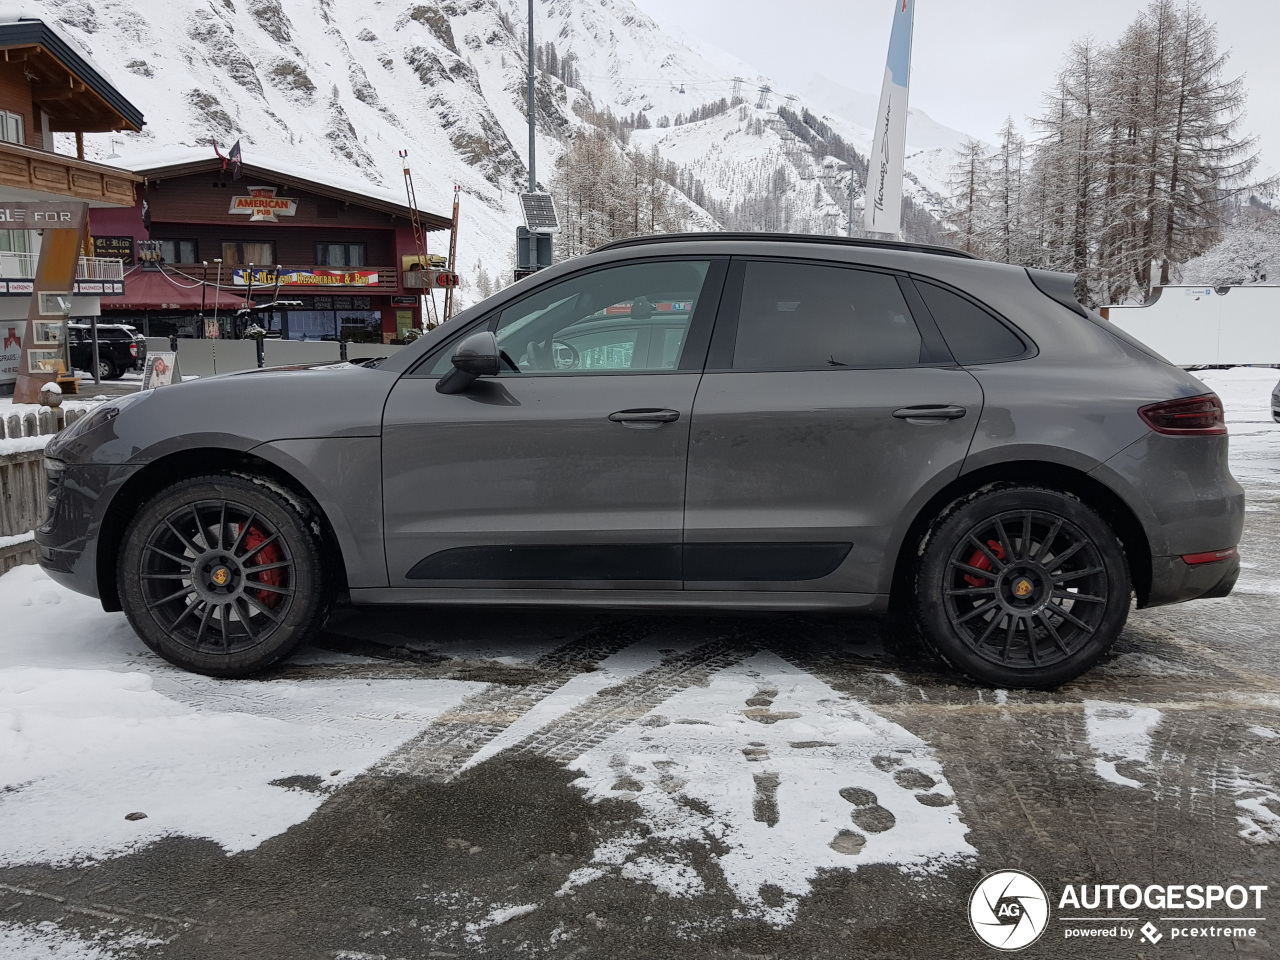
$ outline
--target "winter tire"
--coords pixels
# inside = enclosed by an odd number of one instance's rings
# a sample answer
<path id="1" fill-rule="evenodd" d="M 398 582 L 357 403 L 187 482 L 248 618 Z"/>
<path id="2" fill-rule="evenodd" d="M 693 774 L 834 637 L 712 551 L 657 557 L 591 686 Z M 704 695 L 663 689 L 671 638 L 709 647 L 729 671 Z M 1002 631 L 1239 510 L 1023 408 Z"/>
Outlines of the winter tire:
<path id="1" fill-rule="evenodd" d="M 121 375 L 111 360 L 107 358 L 100 358 L 98 368 L 98 376 L 100 380 L 105 381 L 116 379 Z"/>
<path id="2" fill-rule="evenodd" d="M 1094 511 L 1070 494 L 1040 488 L 1009 487 L 987 489 L 950 505 L 925 537 L 915 584 L 916 621 L 925 639 L 942 657 L 971 678 L 997 687 L 1051 689 L 1078 677 L 1100 659 L 1123 629 L 1130 604 L 1131 582 L 1122 547 L 1111 527 Z"/>
<path id="3" fill-rule="evenodd" d="M 314 508 L 274 484 L 236 475 L 199 477 L 181 481 L 155 495 L 138 513 L 125 532 L 118 559 L 118 583 L 122 606 L 132 626 L 153 651 L 176 666 L 215 677 L 246 677 L 285 657 L 323 625 L 329 608 L 328 587 L 315 526 Z"/>

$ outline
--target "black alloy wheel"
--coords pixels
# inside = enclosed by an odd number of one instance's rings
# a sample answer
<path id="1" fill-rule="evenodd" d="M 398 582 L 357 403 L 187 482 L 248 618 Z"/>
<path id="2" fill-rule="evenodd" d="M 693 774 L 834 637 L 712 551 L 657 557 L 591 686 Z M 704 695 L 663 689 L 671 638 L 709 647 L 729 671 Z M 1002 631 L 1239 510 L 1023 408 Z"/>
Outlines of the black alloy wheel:
<path id="1" fill-rule="evenodd" d="M 247 676 L 284 657 L 322 625 L 328 608 L 321 557 L 306 515 L 315 509 L 274 488 L 240 477 L 205 477 L 181 482 L 160 493 L 145 505 L 128 529 L 122 544 L 118 574 L 122 604 L 134 628 L 153 650 L 178 666 L 217 676 Z"/>
<path id="2" fill-rule="evenodd" d="M 999 686 L 1049 688 L 1073 679 L 1097 661 L 1116 638 L 1127 617 L 1131 587 L 1123 551 L 1113 531 L 1094 511 L 1069 494 L 1031 488 L 1009 488 L 980 494 L 957 505 L 929 535 L 917 579 L 917 614 L 926 638 L 942 656 L 973 678 Z"/>

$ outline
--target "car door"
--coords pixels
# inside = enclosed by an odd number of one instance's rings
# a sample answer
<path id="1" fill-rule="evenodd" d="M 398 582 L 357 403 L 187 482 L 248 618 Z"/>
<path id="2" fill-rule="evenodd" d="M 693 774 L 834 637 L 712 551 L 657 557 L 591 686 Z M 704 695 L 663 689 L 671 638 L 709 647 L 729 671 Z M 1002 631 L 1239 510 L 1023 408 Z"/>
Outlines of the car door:
<path id="1" fill-rule="evenodd" d="M 504 355 L 503 372 L 453 396 L 436 392 L 438 378 L 450 369 L 450 343 L 393 387 L 384 412 L 383 476 L 386 549 L 391 587 L 521 589 L 681 589 L 680 555 L 690 415 L 727 266 L 726 259 L 655 259 L 614 265 L 572 276 L 540 289 L 459 334 L 457 339 L 486 327 L 494 332 Z"/>
<path id="2" fill-rule="evenodd" d="M 704 376 L 694 407 L 687 481 L 684 565 L 686 590 L 820 591 L 871 595 L 887 591 L 893 561 L 884 555 L 909 503 L 958 475 L 981 412 L 983 394 L 975 378 L 955 364 L 926 311 L 908 305 L 921 302 L 911 282 L 887 271 L 805 261 L 734 259 Z"/>

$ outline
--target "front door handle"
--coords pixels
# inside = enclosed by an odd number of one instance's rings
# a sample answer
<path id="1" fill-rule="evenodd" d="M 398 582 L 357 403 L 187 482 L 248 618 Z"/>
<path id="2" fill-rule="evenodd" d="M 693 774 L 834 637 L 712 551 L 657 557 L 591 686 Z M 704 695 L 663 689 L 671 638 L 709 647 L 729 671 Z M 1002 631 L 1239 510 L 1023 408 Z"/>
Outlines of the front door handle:
<path id="1" fill-rule="evenodd" d="M 894 418 L 906 420 L 910 422 L 934 422 L 961 419 L 967 415 L 967 408 L 957 405 L 921 405 L 897 409 L 891 414 Z"/>
<path id="2" fill-rule="evenodd" d="M 608 419 L 613 422 L 628 424 L 651 424 L 655 425 L 674 422 L 679 419 L 680 414 L 677 410 L 665 409 L 646 408 L 619 411 L 610 415 Z"/>

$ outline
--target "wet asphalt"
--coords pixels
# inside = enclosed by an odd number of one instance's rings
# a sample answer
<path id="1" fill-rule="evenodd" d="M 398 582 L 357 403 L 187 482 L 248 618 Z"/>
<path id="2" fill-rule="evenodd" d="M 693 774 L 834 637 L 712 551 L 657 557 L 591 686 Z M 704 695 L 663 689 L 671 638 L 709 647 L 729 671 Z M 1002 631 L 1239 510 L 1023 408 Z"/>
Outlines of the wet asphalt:
<path id="1" fill-rule="evenodd" d="M 70 867 L 26 866 L 0 870 L 0 921 L 59 924 L 126 956 L 165 958 L 421 958 L 425 957 L 888 958 L 998 956 L 969 929 L 969 894 L 985 873 L 1011 868 L 1027 871 L 1055 894 L 1066 883 L 1270 885 L 1254 937 L 1149 942 L 1068 939 L 1056 903 L 1046 932 L 1025 957 L 1280 957 L 1280 740 L 1256 732 L 1280 729 L 1280 485 L 1250 486 L 1242 583 L 1232 598 L 1134 613 L 1108 660 L 1077 682 L 1052 693 L 995 693 L 958 679 L 940 662 L 886 621 L 829 616 L 681 617 L 514 611 L 348 611 L 333 620 L 319 646 L 347 656 L 285 663 L 273 676 L 298 681 L 335 676 L 452 678 L 479 681 L 476 692 L 368 772 L 329 794 L 311 818 L 249 851 L 229 856 L 213 842 L 173 837 L 116 859 Z M 939 761 L 975 855 L 911 871 L 880 863 L 818 872 L 790 923 L 773 925 L 745 910 L 719 871 L 715 839 L 661 851 L 686 862 L 702 881 L 702 894 L 680 898 L 615 873 L 563 892 L 566 881 L 606 842 L 635 830 L 640 808 L 628 799 L 588 800 L 567 764 L 580 751 L 759 651 L 767 651 L 920 738 Z M 648 641 L 671 649 L 659 666 L 598 694 L 520 745 L 464 770 L 465 761 L 549 695 L 627 646 Z M 1119 762 L 1115 771 L 1138 787 L 1099 776 L 1086 734 L 1087 701 L 1158 709 L 1147 760 Z M 484 655 L 493 636 L 525 638 L 537 654 L 515 662 Z M 476 930 L 493 904 L 533 904 L 528 913 Z M 282 789 L 325 791 L 320 776 L 280 785 Z"/>

